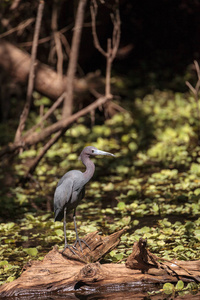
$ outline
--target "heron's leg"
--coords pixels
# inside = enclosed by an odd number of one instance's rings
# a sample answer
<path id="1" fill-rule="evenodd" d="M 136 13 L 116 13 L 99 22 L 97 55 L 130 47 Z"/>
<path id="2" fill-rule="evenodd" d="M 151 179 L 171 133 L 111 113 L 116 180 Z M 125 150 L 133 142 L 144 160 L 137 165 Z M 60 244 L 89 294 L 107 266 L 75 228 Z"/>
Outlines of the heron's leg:
<path id="1" fill-rule="evenodd" d="M 79 238 L 77 229 L 76 220 L 76 209 L 74 209 L 73 220 L 74 220 L 74 224 L 76 235 L 76 240 L 73 247 L 74 248 L 76 249 L 76 245 L 78 242 L 81 250 L 81 252 L 83 252 L 81 242 L 82 242 L 91 250 L 89 245 L 83 240 Z"/>
<path id="2" fill-rule="evenodd" d="M 79 240 L 80 240 L 78 234 L 76 222 L 76 209 L 74 209 L 73 219 L 74 221 L 74 225 L 76 236 L 76 240 L 74 246 L 74 248 Z M 82 252 L 82 247 L 80 241 L 79 244 Z"/>
<path id="3" fill-rule="evenodd" d="M 64 222 L 63 220 L 64 232 L 65 243 L 64 250 L 61 252 L 64 252 L 67 247 L 75 256 L 76 254 L 72 248 L 71 248 L 67 242 L 66 231 L 66 206 L 64 209 Z"/>
<path id="4" fill-rule="evenodd" d="M 66 206 L 64 209 L 64 222 L 63 220 L 64 231 L 65 245 L 65 250 L 68 246 L 66 234 Z"/>

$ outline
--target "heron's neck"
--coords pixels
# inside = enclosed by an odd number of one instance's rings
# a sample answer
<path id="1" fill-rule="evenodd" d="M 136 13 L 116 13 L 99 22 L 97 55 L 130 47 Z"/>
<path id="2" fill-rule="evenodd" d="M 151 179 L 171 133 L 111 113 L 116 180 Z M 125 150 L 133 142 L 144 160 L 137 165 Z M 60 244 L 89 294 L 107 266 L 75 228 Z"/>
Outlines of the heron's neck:
<path id="1" fill-rule="evenodd" d="M 86 157 L 83 157 L 82 161 L 86 168 L 85 172 L 83 173 L 85 181 L 85 184 L 91 179 L 93 175 L 95 170 L 95 166 L 93 162 L 90 160 L 89 156 L 84 156 Z"/>

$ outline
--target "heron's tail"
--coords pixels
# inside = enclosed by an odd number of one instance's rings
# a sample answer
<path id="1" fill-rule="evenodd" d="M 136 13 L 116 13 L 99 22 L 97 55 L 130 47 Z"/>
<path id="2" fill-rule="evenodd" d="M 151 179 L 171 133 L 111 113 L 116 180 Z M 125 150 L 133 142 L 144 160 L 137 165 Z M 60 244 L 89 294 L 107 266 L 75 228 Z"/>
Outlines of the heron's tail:
<path id="1" fill-rule="evenodd" d="M 62 220 L 64 216 L 64 211 L 59 209 L 56 209 L 55 212 L 54 221 L 62 221 Z"/>

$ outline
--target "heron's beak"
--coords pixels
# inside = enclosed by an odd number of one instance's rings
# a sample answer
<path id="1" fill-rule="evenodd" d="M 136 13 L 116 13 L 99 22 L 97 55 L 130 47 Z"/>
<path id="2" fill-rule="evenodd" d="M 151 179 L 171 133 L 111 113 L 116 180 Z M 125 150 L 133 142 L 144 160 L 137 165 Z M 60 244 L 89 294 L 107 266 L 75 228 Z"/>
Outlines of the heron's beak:
<path id="1" fill-rule="evenodd" d="M 115 157 L 115 155 L 111 153 L 103 151 L 96 149 L 95 151 L 94 149 L 93 155 L 104 155 L 111 156 Z"/>

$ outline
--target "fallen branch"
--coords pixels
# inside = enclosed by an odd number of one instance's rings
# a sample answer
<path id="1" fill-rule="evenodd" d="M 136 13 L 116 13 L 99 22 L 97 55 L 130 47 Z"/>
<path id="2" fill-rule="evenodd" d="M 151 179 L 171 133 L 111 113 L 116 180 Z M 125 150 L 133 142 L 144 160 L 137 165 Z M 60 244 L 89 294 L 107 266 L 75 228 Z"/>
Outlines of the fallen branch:
<path id="1" fill-rule="evenodd" d="M 169 275 L 178 277 L 183 276 L 190 278 L 196 282 L 200 282 L 200 274 L 197 275 L 192 273 L 188 270 L 180 263 L 175 260 L 169 260 L 161 258 L 153 254 L 146 248 L 147 246 L 147 239 L 140 238 L 139 242 L 135 242 L 133 246 L 133 250 L 131 254 L 128 258 L 126 262 L 126 267 L 132 269 L 140 270 L 144 274 L 148 272 L 151 274 L 150 269 L 154 269 L 163 270 Z M 174 267 L 178 267 L 177 271 Z M 153 272 L 153 274 L 155 274 L 155 270 Z"/>
<path id="2" fill-rule="evenodd" d="M 16 81 L 23 84 L 26 84 L 28 77 L 30 69 L 31 58 L 29 54 L 10 43 L 4 40 L 0 40 L 0 64 L 11 77 Z M 67 77 L 65 76 L 61 79 L 59 75 L 48 66 L 36 60 L 35 81 L 34 87 L 36 91 L 52 99 L 56 99 L 65 92 L 67 84 Z M 75 93 L 80 94 L 88 91 L 87 81 L 82 78 L 81 80 L 75 78 L 74 85 Z"/>
<path id="3" fill-rule="evenodd" d="M 117 247 L 120 242 L 120 238 L 123 233 L 127 231 L 127 227 L 125 227 L 125 228 L 117 232 L 112 234 L 109 236 L 100 236 L 97 231 L 89 234 L 84 238 L 85 242 L 90 246 L 90 250 L 85 244 L 83 245 L 82 246 L 83 252 L 80 251 L 80 245 L 78 244 L 76 248 L 77 250 L 75 256 L 69 249 L 65 249 L 64 253 L 62 254 L 68 258 L 68 259 L 75 260 L 86 263 L 92 263 L 98 261 L 104 256 L 111 251 Z"/>
<path id="4" fill-rule="evenodd" d="M 0 298 L 10 297 L 29 296 L 35 294 L 59 293 L 59 296 L 72 294 L 80 292 L 82 296 L 90 290 L 94 292 L 109 292 L 124 291 L 131 289 L 132 293 L 138 292 L 143 292 L 145 286 L 149 289 L 157 284 L 162 284 L 168 282 L 174 283 L 181 279 L 184 282 L 188 282 L 199 281 L 200 271 L 200 261 L 169 261 L 171 273 L 164 268 L 159 268 L 157 263 L 152 263 L 151 269 L 144 274 L 140 271 L 144 269 L 137 265 L 133 269 L 129 267 L 127 268 L 125 264 L 118 264 L 112 263 L 101 264 L 98 262 L 101 257 L 110 251 L 119 244 L 119 238 L 125 231 L 124 229 L 109 236 L 101 237 L 95 232 L 88 234 L 85 238 L 91 249 L 90 251 L 84 246 L 83 254 L 77 251 L 76 257 L 71 257 L 74 255 L 69 251 L 59 252 L 55 246 L 45 257 L 42 261 L 33 261 L 24 267 L 24 271 L 19 278 L 12 282 L 5 284 L 0 287 Z M 142 250 L 145 254 L 146 244 L 142 247 L 138 243 L 133 246 L 137 254 L 136 259 L 140 261 L 138 249 Z M 154 255 L 147 251 L 150 256 Z"/>

